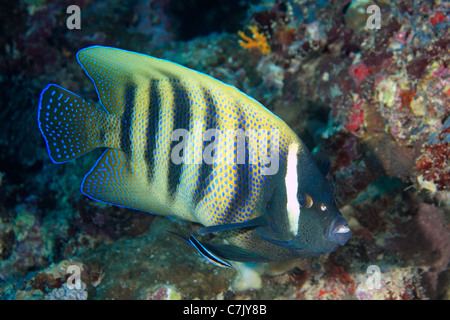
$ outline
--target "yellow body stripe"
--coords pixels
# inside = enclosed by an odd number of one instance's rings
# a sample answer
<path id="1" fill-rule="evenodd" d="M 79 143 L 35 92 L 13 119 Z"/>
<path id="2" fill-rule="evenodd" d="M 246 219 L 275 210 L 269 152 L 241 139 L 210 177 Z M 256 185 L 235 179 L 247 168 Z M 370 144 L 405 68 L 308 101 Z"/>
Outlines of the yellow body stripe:
<path id="1" fill-rule="evenodd" d="M 172 133 L 174 129 L 173 126 L 173 118 L 171 115 L 172 110 L 174 107 L 173 96 L 173 92 L 172 88 L 167 80 L 160 84 L 163 88 L 157 87 L 161 95 L 161 109 L 159 119 L 156 146 L 156 156 L 153 169 L 154 173 L 153 179 L 151 182 L 151 195 L 162 202 L 167 204 L 169 198 L 168 191 L 168 173 L 169 161 L 171 161 L 170 154 L 170 146 Z"/>
<path id="2" fill-rule="evenodd" d="M 147 166 L 143 165 L 144 161 L 144 151 L 146 147 L 146 131 L 148 127 L 149 115 L 148 104 L 149 106 L 148 84 L 148 80 L 140 78 L 134 81 L 136 86 L 134 104 L 134 112 L 131 127 L 131 144 L 132 156 L 130 160 L 132 163 L 131 169 L 140 181 L 140 184 L 147 183 L 145 178 L 148 174 L 147 170 L 148 170 Z"/>
<path id="3" fill-rule="evenodd" d="M 195 211 L 195 207 L 193 203 L 193 200 L 200 175 L 201 164 L 195 164 L 195 159 L 190 159 L 187 157 L 195 157 L 195 149 L 198 137 L 193 136 L 197 130 L 188 130 L 190 134 L 188 141 L 185 146 L 184 155 L 185 157 L 183 165 L 183 172 L 181 176 L 180 183 L 176 194 L 174 203 L 171 209 L 174 212 L 179 212 L 184 216 L 193 215 Z M 202 107 L 197 107 L 191 109 L 192 115 L 190 126 L 194 127 L 201 126 L 205 123 L 204 119 L 206 114 L 206 108 Z"/>

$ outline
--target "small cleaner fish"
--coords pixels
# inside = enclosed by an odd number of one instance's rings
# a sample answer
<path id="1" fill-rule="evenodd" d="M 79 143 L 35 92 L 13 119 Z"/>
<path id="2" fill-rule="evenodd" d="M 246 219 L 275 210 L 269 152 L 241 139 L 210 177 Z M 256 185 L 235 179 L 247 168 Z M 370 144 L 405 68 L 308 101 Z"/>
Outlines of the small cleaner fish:
<path id="1" fill-rule="evenodd" d="M 55 84 L 49 84 L 41 93 L 38 111 L 38 123 L 52 161 L 58 164 L 72 160 L 96 148 L 107 148 L 82 181 L 81 192 L 94 200 L 204 225 L 195 235 L 179 236 L 199 251 L 201 255 L 217 266 L 233 267 L 229 261 L 268 262 L 313 256 L 332 251 L 349 240 L 351 232 L 335 203 L 332 184 L 325 178 L 331 167 L 327 156 L 311 153 L 302 141 L 288 125 L 255 100 L 233 87 L 208 76 L 172 62 L 137 53 L 109 47 L 95 46 L 79 50 L 77 60 L 94 83 L 100 102 L 90 102 Z M 216 233 L 226 240 L 222 245 L 201 242 L 202 235 Z"/>

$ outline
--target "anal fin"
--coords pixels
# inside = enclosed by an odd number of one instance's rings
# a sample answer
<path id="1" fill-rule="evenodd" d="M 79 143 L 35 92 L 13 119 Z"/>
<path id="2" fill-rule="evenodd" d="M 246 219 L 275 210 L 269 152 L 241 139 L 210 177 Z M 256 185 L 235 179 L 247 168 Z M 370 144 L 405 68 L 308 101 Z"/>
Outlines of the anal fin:
<path id="1" fill-rule="evenodd" d="M 95 200 L 106 203 L 156 214 L 164 215 L 164 211 L 161 206 L 155 202 L 155 198 L 151 196 L 151 191 L 143 175 L 133 171 L 129 160 L 123 151 L 114 149 L 108 149 L 103 154 L 88 174 L 84 178 L 81 187 L 82 193 Z"/>

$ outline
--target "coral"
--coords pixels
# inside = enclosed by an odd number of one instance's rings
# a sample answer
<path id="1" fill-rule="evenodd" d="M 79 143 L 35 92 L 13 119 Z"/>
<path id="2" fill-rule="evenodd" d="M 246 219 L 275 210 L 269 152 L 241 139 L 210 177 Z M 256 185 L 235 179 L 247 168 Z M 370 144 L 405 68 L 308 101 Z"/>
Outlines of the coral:
<path id="1" fill-rule="evenodd" d="M 420 173 L 419 178 L 422 182 L 425 181 L 431 182 L 436 186 L 432 189 L 439 190 L 446 190 L 450 189 L 450 165 L 449 161 L 450 155 L 450 143 L 444 143 L 431 145 L 426 145 L 422 154 L 417 160 L 416 165 L 418 172 Z"/>
<path id="2" fill-rule="evenodd" d="M 371 74 L 371 70 L 368 66 L 363 63 L 360 62 L 353 65 L 349 67 L 349 74 L 355 81 L 358 87 L 359 87 L 363 80 L 370 74 Z"/>
<path id="3" fill-rule="evenodd" d="M 34 289 L 38 289 L 45 293 L 56 288 L 60 288 L 62 286 L 63 282 L 62 278 L 57 278 L 55 279 L 52 274 L 42 273 L 38 273 L 30 282 L 31 287 Z"/>
<path id="4" fill-rule="evenodd" d="M 430 23 L 434 26 L 445 21 L 446 19 L 445 14 L 444 16 L 441 12 L 437 11 L 434 15 L 430 17 Z"/>
<path id="5" fill-rule="evenodd" d="M 434 193 L 438 191 L 448 191 L 450 188 L 450 141 L 448 141 L 450 137 L 450 120 L 447 120 L 439 134 L 434 135 L 434 140 L 432 137 L 430 144 L 426 144 L 421 154 L 417 159 L 416 166 L 418 173 L 418 182 L 420 186 Z"/>
<path id="6" fill-rule="evenodd" d="M 415 95 L 416 95 L 416 91 L 414 90 L 401 90 L 399 94 L 399 96 L 401 100 L 401 104 L 399 109 L 401 112 L 403 108 L 406 107 L 411 109 L 411 104 Z M 417 112 L 414 114 L 421 114 L 421 112 Z"/>
<path id="7" fill-rule="evenodd" d="M 239 43 L 242 48 L 247 49 L 255 49 L 260 51 L 264 55 L 268 54 L 272 51 L 271 50 L 266 37 L 261 33 L 259 31 L 257 26 L 250 26 L 249 28 L 252 33 L 252 37 L 250 37 L 246 35 L 242 31 L 238 31 L 238 35 L 244 40 L 239 40 Z"/>
<path id="8" fill-rule="evenodd" d="M 364 109 L 361 109 L 363 102 L 360 98 L 360 101 L 355 103 L 352 107 L 354 111 L 349 117 L 350 121 L 345 124 L 344 126 L 348 131 L 352 132 L 356 132 L 359 127 L 364 123 Z"/>
<path id="9" fill-rule="evenodd" d="M 152 288 L 145 292 L 142 297 L 143 300 L 180 300 L 183 298 L 182 296 L 177 290 L 170 286 L 164 285 L 153 288 Z"/>
<path id="10" fill-rule="evenodd" d="M 368 286 L 368 274 L 361 274 L 356 281 L 355 292 L 356 298 L 360 300 L 403 300 L 426 299 L 426 296 L 420 284 L 421 279 L 419 268 L 399 268 L 387 270 L 381 270 L 380 281 L 380 287 L 375 287 L 373 288 Z"/>
<path id="11" fill-rule="evenodd" d="M 241 263 L 235 263 L 234 266 L 238 271 L 238 275 L 233 283 L 233 287 L 236 292 L 240 292 L 245 291 L 251 289 L 260 289 L 262 285 L 261 274 L 261 266 L 257 265 Z"/>
<path id="12" fill-rule="evenodd" d="M 11 281 L 12 277 L 5 279 L 7 280 L 0 284 L 0 299 L 31 299 L 35 300 L 60 298 L 60 299 L 78 298 L 82 299 L 87 298 L 87 292 L 83 292 L 87 288 L 83 285 L 80 289 L 69 289 L 67 286 L 67 279 L 69 278 L 68 267 L 75 265 L 79 267 L 81 272 L 81 280 L 90 279 L 87 268 L 81 262 L 75 259 L 67 259 L 56 264 L 52 264 L 46 268 L 38 272 L 31 272 L 19 281 Z"/>
<path id="13" fill-rule="evenodd" d="M 40 290 L 46 294 L 42 299 L 49 300 L 87 300 L 88 297 L 87 286 L 83 279 L 89 279 L 86 266 L 78 260 L 72 259 L 68 259 L 52 265 L 45 269 L 44 272 L 37 274 L 30 282 L 32 288 Z M 69 270 L 69 266 L 78 266 L 81 272 L 79 281 L 73 283 L 69 287 L 68 283 L 70 275 Z"/>
<path id="14" fill-rule="evenodd" d="M 86 289 L 86 285 L 84 282 L 80 281 L 80 288 L 77 289 L 77 286 L 74 286 L 71 290 L 68 286 L 67 283 L 64 283 L 61 288 L 55 289 L 54 289 L 44 297 L 45 300 L 87 300 L 88 296 L 88 293 Z"/>

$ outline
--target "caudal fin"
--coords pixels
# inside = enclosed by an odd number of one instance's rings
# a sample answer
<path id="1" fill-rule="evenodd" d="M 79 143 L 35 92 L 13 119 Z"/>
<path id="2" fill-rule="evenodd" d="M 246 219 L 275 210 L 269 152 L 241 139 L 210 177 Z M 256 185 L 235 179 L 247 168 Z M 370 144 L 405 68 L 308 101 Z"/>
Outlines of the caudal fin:
<path id="1" fill-rule="evenodd" d="M 41 132 L 45 139 L 50 158 L 55 163 L 61 163 L 69 161 L 82 155 L 96 148 L 103 146 L 103 139 L 104 133 L 103 126 L 106 112 L 99 107 L 95 106 L 71 92 L 63 88 L 53 84 L 49 84 L 41 93 L 38 112 L 38 124 Z"/>

